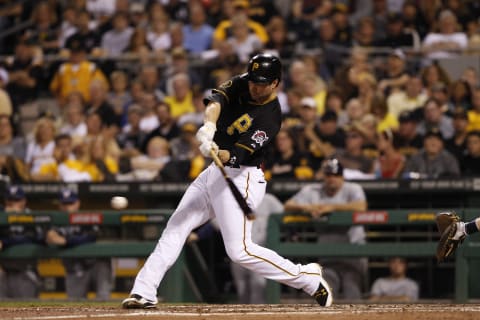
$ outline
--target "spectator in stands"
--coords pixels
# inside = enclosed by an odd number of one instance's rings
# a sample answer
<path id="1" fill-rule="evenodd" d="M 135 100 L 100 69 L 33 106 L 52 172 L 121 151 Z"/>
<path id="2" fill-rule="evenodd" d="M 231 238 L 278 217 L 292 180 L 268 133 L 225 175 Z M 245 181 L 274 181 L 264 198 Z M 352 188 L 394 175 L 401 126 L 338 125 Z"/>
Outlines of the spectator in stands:
<path id="1" fill-rule="evenodd" d="M 192 123 L 200 127 L 203 123 L 205 108 L 203 101 L 204 93 L 198 90 L 193 90 L 192 101 L 195 110 L 192 112 L 188 112 L 179 117 L 176 123 L 180 126 L 186 123 Z"/>
<path id="2" fill-rule="evenodd" d="M 333 155 L 337 149 L 345 148 L 345 133 L 343 129 L 337 125 L 337 114 L 333 111 L 327 110 L 320 118 L 318 125 L 313 128 L 313 133 L 306 129 L 307 137 L 311 136 L 309 148 L 311 165 L 314 170 L 318 170 L 322 160 Z"/>
<path id="3" fill-rule="evenodd" d="M 366 113 L 371 113 L 371 106 L 372 100 L 375 95 L 377 91 L 377 81 L 374 75 L 371 73 L 364 72 L 357 77 L 354 83 L 357 87 L 358 94 L 356 98 L 358 99 L 360 103 L 363 107 Z"/>
<path id="4" fill-rule="evenodd" d="M 351 50 L 350 57 L 346 63 L 341 67 L 337 69 L 334 75 L 334 85 L 340 89 L 347 100 L 358 95 L 358 90 L 357 86 L 358 82 L 358 78 L 361 74 L 370 73 L 372 68 L 368 61 L 368 52 L 363 48 L 355 47 Z"/>
<path id="5" fill-rule="evenodd" d="M 118 144 L 122 151 L 122 155 L 128 158 L 139 155 L 144 140 L 147 133 L 141 129 L 141 122 L 144 111 L 142 107 L 136 104 L 132 104 L 128 109 L 127 114 L 127 123 L 122 129 L 119 135 L 116 137 Z"/>
<path id="6" fill-rule="evenodd" d="M 32 180 L 37 181 L 43 181 L 80 182 L 87 182 L 92 181 L 90 174 L 86 170 L 84 165 L 81 161 L 77 160 L 73 152 L 74 150 L 74 146 L 72 137 L 66 134 L 60 134 L 55 137 L 54 161 L 42 165 L 39 170 L 38 174 L 32 176 Z"/>
<path id="7" fill-rule="evenodd" d="M 190 112 L 194 112 L 194 108 L 192 98 L 192 93 L 193 95 L 191 84 L 189 77 L 186 73 L 178 73 L 173 76 L 172 80 L 172 84 L 173 90 L 172 95 L 166 96 L 164 100 L 170 107 L 171 112 L 171 116 L 176 120 L 181 116 L 185 114 Z"/>
<path id="8" fill-rule="evenodd" d="M 348 126 L 346 130 L 345 149 L 337 149 L 334 156 L 341 164 L 343 168 L 349 169 L 349 174 L 362 176 L 373 174 L 374 171 L 373 160 L 365 155 L 363 149 L 366 139 L 365 129 L 358 122 Z M 346 178 L 352 178 L 348 174 Z"/>
<path id="9" fill-rule="evenodd" d="M 181 132 L 179 136 L 171 139 L 170 143 L 170 147 L 172 159 L 177 160 L 188 160 L 192 159 L 199 154 L 198 146 L 198 142 L 195 137 L 198 127 L 196 124 L 187 122 L 183 124 L 180 128 Z"/>
<path id="10" fill-rule="evenodd" d="M 159 126 L 159 121 L 156 112 L 156 106 L 158 105 L 158 101 L 154 95 L 150 93 L 143 93 L 139 103 L 133 104 L 141 107 L 142 111 L 142 116 L 140 122 L 140 128 L 144 133 L 149 133 Z"/>
<path id="11" fill-rule="evenodd" d="M 315 101 L 316 113 L 319 116 L 323 114 L 325 110 L 326 85 L 322 78 L 315 73 L 306 71 L 307 72 L 303 74 L 301 78 L 302 86 L 302 90 L 304 97 L 311 97 Z"/>
<path id="12" fill-rule="evenodd" d="M 343 128 L 347 124 L 349 120 L 345 110 L 345 100 L 340 89 L 335 87 L 332 87 L 327 90 L 325 101 L 325 112 L 332 111 L 336 113 L 337 117 L 337 123 L 338 127 Z"/>
<path id="13" fill-rule="evenodd" d="M 0 114 L 0 157 L 11 157 L 15 159 L 20 159 L 22 162 L 25 158 L 26 152 L 26 142 L 24 138 L 15 134 L 14 127 L 12 122 L 12 118 L 6 115 Z"/>
<path id="14" fill-rule="evenodd" d="M 426 58 L 430 60 L 432 59 L 451 58 L 455 57 L 467 48 L 468 42 L 466 34 L 462 31 L 458 31 L 459 27 L 457 17 L 449 10 L 443 10 L 438 16 L 437 20 L 438 28 L 437 32 L 429 32 L 423 40 L 422 49 Z"/>
<path id="15" fill-rule="evenodd" d="M 480 130 L 480 87 L 476 88 L 475 88 L 472 94 L 472 109 L 468 111 L 468 131 L 479 130 Z"/>
<path id="16" fill-rule="evenodd" d="M 231 15 L 227 19 L 220 22 L 216 27 L 213 34 L 213 44 L 214 48 L 217 48 L 221 42 L 226 40 L 232 31 L 232 18 L 236 16 L 236 19 L 244 19 L 239 17 L 243 16 L 246 20 L 246 24 L 251 32 L 255 34 L 260 40 L 263 44 L 267 43 L 269 38 L 264 26 L 248 17 L 249 2 L 244 0 L 233 0 L 233 5 L 234 9 Z"/>
<path id="17" fill-rule="evenodd" d="M 113 107 L 108 100 L 108 86 L 103 81 L 97 80 L 93 80 L 90 84 L 89 90 L 90 94 L 90 102 L 87 104 L 86 113 L 90 113 L 94 112 L 99 114 L 105 127 L 111 129 L 116 133 L 116 131 L 120 126 L 120 116 L 117 115 Z"/>
<path id="18" fill-rule="evenodd" d="M 164 99 L 165 95 L 159 87 L 160 78 L 159 73 L 157 66 L 152 64 L 143 65 L 140 70 L 139 76 L 139 80 L 143 86 L 143 89 L 145 92 L 153 94 L 158 101 L 162 101 Z"/>
<path id="19" fill-rule="evenodd" d="M 237 53 L 241 63 L 247 63 L 250 57 L 253 53 L 262 50 L 263 44 L 256 34 L 250 32 L 249 28 L 247 24 L 248 16 L 244 15 L 236 15 L 231 18 L 231 34 L 227 37 L 226 41 L 231 45 L 233 50 Z"/>
<path id="20" fill-rule="evenodd" d="M 159 122 L 159 126 L 150 132 L 145 139 L 141 150 L 144 154 L 147 149 L 147 145 L 150 139 L 154 137 L 159 136 L 164 138 L 169 141 L 180 134 L 180 130 L 175 120 L 171 114 L 170 105 L 164 102 L 160 102 L 155 108 L 156 114 Z"/>
<path id="21" fill-rule="evenodd" d="M 459 79 L 453 82 L 452 82 L 449 88 L 449 95 L 448 95 L 450 99 L 448 112 L 452 112 L 455 109 L 459 107 L 463 108 L 465 110 L 470 110 L 471 108 L 472 93 L 469 85 L 465 80 Z"/>
<path id="22" fill-rule="evenodd" d="M 99 135 L 90 140 L 85 142 L 76 148 L 76 156 L 83 164 L 83 170 L 89 173 L 92 182 L 113 181 L 115 180 L 115 175 L 119 172 L 118 163 L 120 152 L 115 140 L 107 139 L 101 135 Z"/>
<path id="23" fill-rule="evenodd" d="M 306 185 L 285 203 L 284 210 L 291 212 L 302 212 L 310 215 L 315 219 L 324 216 L 332 215 L 342 211 L 365 211 L 367 207 L 367 202 L 364 191 L 359 184 L 345 181 L 343 175 L 344 171 L 339 159 L 331 158 L 325 161 L 321 168 L 324 178 L 323 183 Z M 336 297 L 353 300 L 362 298 L 362 286 L 367 268 L 367 260 L 362 258 L 337 258 L 333 259 L 321 258 L 320 262 L 323 267 L 323 275 L 331 286 Z M 365 231 L 363 226 L 341 227 L 328 226 L 320 229 L 316 239 L 320 243 L 360 243 L 365 243 L 366 239 Z"/>
<path id="24" fill-rule="evenodd" d="M 414 110 L 423 106 L 426 101 L 428 97 L 424 90 L 421 78 L 417 76 L 411 76 L 406 83 L 404 90 L 397 91 L 390 94 L 387 99 L 388 111 L 394 116 L 398 119 L 399 115 L 404 111 L 410 111 Z"/>
<path id="25" fill-rule="evenodd" d="M 428 99 L 424 105 L 423 110 L 424 119 L 419 122 L 417 129 L 418 133 L 422 135 L 433 128 L 438 128 L 440 131 L 444 139 L 449 139 L 453 136 L 454 130 L 453 126 L 452 119 L 448 116 L 442 111 L 441 106 L 437 100 L 433 99 Z"/>
<path id="26" fill-rule="evenodd" d="M 268 50 L 274 51 L 277 56 L 284 59 L 289 59 L 293 58 L 295 51 L 296 44 L 289 37 L 287 29 L 285 20 L 280 16 L 273 16 L 270 21 L 266 27 L 269 37 L 269 41 L 265 45 L 265 49 Z"/>
<path id="27" fill-rule="evenodd" d="M 360 19 L 354 29 L 354 33 L 353 44 L 354 46 L 365 47 L 365 48 L 369 47 L 373 47 L 375 43 L 375 23 L 372 17 L 365 16 Z"/>
<path id="28" fill-rule="evenodd" d="M 166 139 L 157 136 L 148 141 L 146 153 L 135 156 L 130 159 L 130 163 L 131 171 L 125 175 L 122 176 L 122 180 L 125 179 L 140 181 L 151 181 L 158 177 L 160 173 L 164 168 L 172 159 L 170 153 L 170 144 Z"/>
<path id="29" fill-rule="evenodd" d="M 432 88 L 437 87 L 438 83 L 442 83 L 446 87 L 448 87 L 450 83 L 450 78 L 446 70 L 441 67 L 439 63 L 434 62 L 430 65 L 425 67 L 420 70 L 420 74 L 423 82 L 424 87 L 426 90 L 428 95 L 431 96 Z"/>
<path id="30" fill-rule="evenodd" d="M 76 40 L 71 42 L 69 49 L 70 53 L 69 60 L 61 65 L 55 73 L 50 85 L 50 89 L 52 93 L 57 99 L 60 105 L 64 105 L 65 101 L 69 94 L 75 91 L 81 92 L 83 98 L 86 102 L 90 102 L 90 86 L 93 81 L 97 80 L 108 87 L 108 82 L 105 76 L 95 63 L 88 61 L 86 57 L 85 44 L 80 41 Z"/>
<path id="31" fill-rule="evenodd" d="M 65 42 L 65 48 L 72 48 L 72 43 L 77 41 L 83 44 L 87 53 L 92 55 L 97 56 L 101 54 L 100 49 L 100 41 L 101 39 L 99 33 L 94 29 L 95 23 L 91 20 L 89 12 L 85 10 L 81 10 L 75 13 L 76 15 L 75 24 L 76 32 L 67 38 Z"/>
<path id="32" fill-rule="evenodd" d="M 81 139 L 87 135 L 87 127 L 84 114 L 84 107 L 82 103 L 76 102 L 70 102 L 65 106 L 63 118 L 63 122 L 59 130 L 60 133 L 67 134 L 71 136 L 73 140 L 77 141 Z"/>
<path id="33" fill-rule="evenodd" d="M 113 285 L 112 266 L 110 258 L 63 258 L 62 262 L 65 269 L 65 287 L 68 299 L 86 299 L 91 285 L 94 286 L 97 300 L 105 301 L 110 299 L 110 295 Z M 78 246 L 83 244 L 94 243 L 100 232 L 98 225 L 68 225 L 66 226 L 50 228 L 46 235 L 46 242 L 51 245 L 56 245 L 61 247 L 70 248 Z M 66 214 L 79 214 L 81 203 L 77 193 L 66 188 L 61 190 L 59 197 L 59 205 L 58 209 Z"/>
<path id="34" fill-rule="evenodd" d="M 41 165 L 48 162 L 52 162 L 53 158 L 53 153 L 55 145 L 54 138 L 56 134 L 55 124 L 51 118 L 43 117 L 36 121 L 33 133 L 33 140 L 28 143 L 25 159 L 25 162 L 33 175 L 38 173 Z"/>
<path id="35" fill-rule="evenodd" d="M 311 179 L 313 176 L 313 171 L 310 166 L 307 154 L 298 150 L 293 136 L 291 132 L 285 129 L 281 129 L 279 133 L 277 134 L 273 148 L 273 152 L 271 152 L 271 157 L 265 161 L 265 177 L 267 180 L 286 179 L 291 179 L 293 178 L 301 180 Z"/>
<path id="36" fill-rule="evenodd" d="M 417 131 L 418 120 L 414 112 L 410 111 L 403 111 L 399 116 L 399 126 L 398 131 L 394 133 L 394 145 L 399 151 L 402 154 L 408 158 L 415 154 L 422 148 L 423 144 L 423 137 Z"/>
<path id="37" fill-rule="evenodd" d="M 404 89 L 409 80 L 409 76 L 406 71 L 406 57 L 403 51 L 399 49 L 395 49 L 389 54 L 387 58 L 387 62 L 385 70 L 379 75 L 378 90 L 387 96 L 395 92 L 400 91 Z"/>
<path id="38" fill-rule="evenodd" d="M 447 86 L 440 82 L 431 87 L 430 92 L 430 98 L 436 100 L 439 105 L 441 110 L 445 115 L 450 116 L 451 111 L 455 108 L 454 107 L 450 99 L 450 93 Z"/>
<path id="39" fill-rule="evenodd" d="M 377 93 L 373 98 L 371 104 L 371 114 L 375 117 L 377 125 L 376 126 L 376 132 L 380 132 L 387 129 L 396 130 L 399 124 L 396 116 L 389 112 L 388 108 L 387 103 L 383 95 Z"/>
<path id="40" fill-rule="evenodd" d="M 211 48 L 212 44 L 213 31 L 214 31 L 213 27 L 209 25 L 206 21 L 207 19 L 205 9 L 200 2 L 193 2 L 189 4 L 189 22 L 183 26 L 183 30 L 184 38 L 183 47 L 190 53 L 198 55 L 207 50 Z"/>
<path id="41" fill-rule="evenodd" d="M 434 179 L 450 177 L 459 177 L 460 173 L 459 164 L 454 156 L 444 148 L 444 141 L 441 132 L 438 128 L 433 128 L 426 133 L 424 137 L 423 148 L 416 154 L 407 160 L 403 173 L 406 178 L 427 178 Z"/>
<path id="42" fill-rule="evenodd" d="M 192 89 L 200 89 L 205 87 L 205 85 L 202 81 L 202 75 L 192 67 L 191 68 L 189 56 L 185 49 L 181 47 L 177 47 L 171 50 L 171 62 L 165 69 L 163 73 L 163 78 L 160 82 L 160 88 L 165 91 L 169 95 L 174 95 L 173 84 L 173 80 L 174 76 L 180 73 L 184 73 L 188 75 L 189 80 L 192 87 Z"/>
<path id="43" fill-rule="evenodd" d="M 132 98 L 130 93 L 128 89 L 129 85 L 129 81 L 126 72 L 120 70 L 116 70 L 110 74 L 110 78 L 111 90 L 107 95 L 107 103 L 112 106 L 114 112 L 122 127 L 126 120 L 126 111 L 128 107 L 132 102 Z"/>
<path id="44" fill-rule="evenodd" d="M 460 79 L 464 81 L 469 84 L 471 94 L 473 94 L 473 92 L 480 82 L 478 79 L 478 74 L 477 70 L 473 67 L 469 67 L 465 69 L 464 69 L 462 73 L 462 75 Z"/>
<path id="45" fill-rule="evenodd" d="M 53 6 L 48 2 L 38 2 L 33 10 L 31 18 L 32 23 L 32 27 L 27 28 L 22 38 L 29 43 L 36 46 L 42 50 L 44 54 L 53 54 L 58 52 L 60 46 L 58 24 L 57 16 Z"/>
<path id="46" fill-rule="evenodd" d="M 129 26 L 129 19 L 126 13 L 122 12 L 116 12 L 112 19 L 112 28 L 103 34 L 101 38 L 101 48 L 104 54 L 113 57 L 121 55 L 129 45 L 130 39 L 135 29 Z"/>
<path id="47" fill-rule="evenodd" d="M 343 4 L 338 3 L 335 6 L 331 14 L 331 17 L 334 24 L 336 30 L 336 34 L 334 39 L 334 43 L 344 47 L 351 47 L 353 39 L 353 29 L 349 22 L 348 12 L 348 8 Z"/>
<path id="48" fill-rule="evenodd" d="M 169 31 L 170 25 L 170 19 L 167 13 L 165 11 L 164 14 L 159 14 L 158 16 L 152 17 L 149 22 L 149 29 L 147 32 L 147 40 L 150 46 L 155 52 L 160 53 L 168 51 L 172 48 L 172 41 L 171 36 Z"/>
<path id="49" fill-rule="evenodd" d="M 43 74 L 42 63 L 35 56 L 31 45 L 30 45 L 24 41 L 19 41 L 15 46 L 13 59 L 6 61 L 6 70 L 8 71 L 9 81 L 5 88 L 11 98 L 14 112 L 19 112 L 19 107 L 23 104 L 35 101 L 39 96 L 40 91 L 44 85 L 42 84 Z"/>
<path id="50" fill-rule="evenodd" d="M 411 48 L 415 50 L 419 49 L 420 43 L 420 38 L 416 30 L 406 29 L 403 16 L 397 12 L 392 12 L 387 16 L 386 34 L 384 38 L 378 39 L 375 43 L 376 47 L 403 48 Z"/>
<path id="51" fill-rule="evenodd" d="M 480 160 L 480 131 L 476 130 L 468 133 L 466 140 L 466 151 L 463 156 L 460 162 L 462 174 L 466 177 L 475 176 L 480 176 L 480 166 L 478 165 Z"/>
<path id="52" fill-rule="evenodd" d="M 377 148 L 379 153 L 374 165 L 375 167 L 375 173 L 377 178 L 386 179 L 394 179 L 399 177 L 404 167 L 406 159 L 404 155 L 397 150 L 394 145 L 394 135 L 391 129 L 386 129 L 381 131 L 378 135 Z"/>
<path id="53" fill-rule="evenodd" d="M 406 30 L 417 33 L 422 40 L 430 28 L 429 27 L 425 17 L 421 9 L 416 2 L 411 0 L 406 0 L 403 4 L 401 12 Z"/>
<path id="54" fill-rule="evenodd" d="M 150 44 L 147 39 L 147 32 L 144 28 L 140 28 L 136 27 L 131 35 L 128 47 L 125 49 L 124 54 L 130 57 L 138 60 L 140 64 L 145 64 L 150 62 L 154 59 L 151 56 L 152 48 Z"/>
<path id="55" fill-rule="evenodd" d="M 379 303 L 377 302 L 388 303 L 397 303 L 414 302 L 418 300 L 419 294 L 419 287 L 416 281 L 407 277 L 407 262 L 404 258 L 398 257 L 389 258 L 388 264 L 389 270 L 389 276 L 377 278 L 373 283 L 370 294 L 369 301 Z"/>
<path id="56" fill-rule="evenodd" d="M 348 100 L 345 107 L 345 111 L 346 117 L 349 120 L 343 125 L 349 125 L 362 119 L 364 115 L 368 114 L 368 111 L 366 107 L 362 104 L 358 98 L 353 98 Z"/>
<path id="57" fill-rule="evenodd" d="M 466 111 L 461 107 L 457 107 L 452 113 L 453 125 L 454 131 L 454 135 L 449 139 L 445 140 L 445 148 L 451 153 L 452 153 L 459 162 L 461 161 L 465 153 L 466 147 L 466 143 L 468 131 L 467 132 L 468 122 L 468 116 Z"/>
<path id="58" fill-rule="evenodd" d="M 317 106 L 315 101 L 311 96 L 306 96 L 300 100 L 300 107 L 298 110 L 299 121 L 291 126 L 296 148 L 303 152 L 308 152 L 309 144 L 312 137 L 313 130 L 317 124 L 318 119 L 317 114 Z"/>
<path id="59" fill-rule="evenodd" d="M 2 259 L 0 262 L 0 270 L 3 269 L 5 276 L 5 282 L 0 283 L 0 298 L 23 299 L 33 299 L 38 297 L 39 290 L 41 286 L 41 280 L 37 271 L 37 263 L 36 259 L 30 258 L 25 259 Z M 0 250 L 8 249 L 21 244 L 45 244 L 44 231 L 38 224 L 19 224 L 13 223 L 8 226 L 0 229 Z M 28 215 L 30 210 L 27 207 L 27 199 L 25 193 L 21 187 L 16 185 L 12 185 L 7 187 L 4 199 L 4 212 L 15 215 Z"/>

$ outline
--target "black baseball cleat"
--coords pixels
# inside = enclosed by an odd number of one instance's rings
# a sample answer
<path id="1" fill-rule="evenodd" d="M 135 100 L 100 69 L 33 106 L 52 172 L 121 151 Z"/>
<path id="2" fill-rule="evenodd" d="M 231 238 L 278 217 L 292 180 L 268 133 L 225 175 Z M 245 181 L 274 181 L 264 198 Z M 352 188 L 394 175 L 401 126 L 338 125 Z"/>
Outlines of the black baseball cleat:
<path id="1" fill-rule="evenodd" d="M 146 299 L 137 294 L 132 294 L 122 302 L 122 307 L 125 309 L 152 309 L 156 308 L 156 303 L 152 301 Z"/>
<path id="2" fill-rule="evenodd" d="M 313 296 L 319 305 L 324 307 L 328 307 L 332 305 L 333 299 L 331 288 L 323 277 L 321 274 L 320 283 L 317 290 L 316 291 L 313 295 Z M 322 274 L 321 268 L 319 265 L 320 271 L 320 275 L 321 273 Z"/>

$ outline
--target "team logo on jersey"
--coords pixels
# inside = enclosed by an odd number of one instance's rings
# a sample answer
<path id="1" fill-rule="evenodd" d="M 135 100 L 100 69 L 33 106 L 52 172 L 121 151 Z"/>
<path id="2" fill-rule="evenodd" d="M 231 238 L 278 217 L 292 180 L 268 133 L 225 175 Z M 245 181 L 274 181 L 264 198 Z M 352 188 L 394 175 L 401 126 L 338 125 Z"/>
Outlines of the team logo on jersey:
<path id="1" fill-rule="evenodd" d="M 266 142 L 269 138 L 266 133 L 267 132 L 263 131 L 257 130 L 252 136 L 251 138 L 258 144 L 261 146 L 262 146 L 264 142 Z"/>
<path id="2" fill-rule="evenodd" d="M 224 82 L 219 86 L 219 88 L 224 89 L 228 88 L 232 86 L 232 82 L 233 81 L 229 80 Z"/>

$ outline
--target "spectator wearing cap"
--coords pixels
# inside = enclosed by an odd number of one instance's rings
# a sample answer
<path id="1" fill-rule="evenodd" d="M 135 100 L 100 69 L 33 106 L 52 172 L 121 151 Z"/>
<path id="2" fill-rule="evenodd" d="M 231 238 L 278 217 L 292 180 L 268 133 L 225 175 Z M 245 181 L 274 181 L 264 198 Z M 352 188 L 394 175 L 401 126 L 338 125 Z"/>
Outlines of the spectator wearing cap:
<path id="1" fill-rule="evenodd" d="M 0 283 L 0 298 L 21 299 L 30 299 L 37 298 L 41 284 L 41 280 L 37 271 L 37 259 L 4 259 L 0 261 L 0 270 L 3 269 L 4 277 Z M 0 250 L 12 248 L 17 245 L 26 244 L 44 244 L 44 232 L 43 228 L 35 224 L 19 224 L 13 223 L 0 229 Z M 5 201 L 4 212 L 10 215 L 25 215 L 29 214 L 26 195 L 23 189 L 17 185 L 12 185 L 7 187 L 4 197 Z"/>
<path id="2" fill-rule="evenodd" d="M 423 110 L 423 119 L 419 123 L 417 129 L 418 133 L 422 135 L 433 128 L 438 128 L 440 131 L 444 139 L 449 139 L 453 136 L 454 132 L 453 124 L 452 119 L 448 116 L 442 111 L 441 106 L 437 100 L 433 99 L 428 99 L 424 105 Z"/>
<path id="3" fill-rule="evenodd" d="M 398 119 L 399 115 L 404 111 L 417 109 L 424 105 L 424 104 L 428 98 L 423 86 L 422 79 L 417 76 L 411 76 L 406 83 L 404 89 L 393 92 L 387 97 L 387 104 L 389 113 L 390 113 Z"/>
<path id="4" fill-rule="evenodd" d="M 445 140 L 445 148 L 454 155 L 459 162 L 461 161 L 465 153 L 466 147 L 466 143 L 468 132 L 467 130 L 468 126 L 468 116 L 466 111 L 461 107 L 457 107 L 452 113 L 453 125 L 454 131 L 454 135 L 449 139 Z"/>
<path id="5" fill-rule="evenodd" d="M 460 162 L 461 166 L 462 175 L 466 177 L 476 176 L 480 176 L 480 165 L 479 167 L 480 159 L 480 131 L 476 130 L 468 133 L 466 140 L 466 147 L 465 152 Z"/>
<path id="6" fill-rule="evenodd" d="M 387 96 L 397 91 L 404 90 L 405 86 L 407 83 L 410 77 L 406 71 L 406 57 L 404 52 L 400 49 L 396 49 L 391 51 L 387 58 L 386 68 L 383 73 L 384 74 L 379 75 L 378 90 Z"/>
<path id="7" fill-rule="evenodd" d="M 433 179 L 444 178 L 452 178 L 460 176 L 460 170 L 458 162 L 454 155 L 447 151 L 444 146 L 444 139 L 441 132 L 438 128 L 433 128 L 425 133 L 423 140 L 423 148 L 416 154 L 407 160 L 403 173 L 404 177 L 425 178 Z"/>
<path id="8" fill-rule="evenodd" d="M 249 1 L 245 0 L 233 0 L 233 10 L 228 18 L 220 22 L 216 27 L 213 34 L 213 47 L 218 48 L 221 42 L 225 41 L 232 32 L 232 18 L 242 16 L 246 19 L 246 24 L 249 30 L 249 32 L 253 33 L 258 37 L 262 44 L 268 43 L 269 38 L 265 28 L 263 25 L 249 18 L 248 13 L 249 5 L 250 7 Z"/>
<path id="9" fill-rule="evenodd" d="M 93 284 L 96 292 L 96 299 L 101 300 L 109 300 L 113 282 L 111 264 L 111 258 L 105 258 L 98 259 L 88 258 L 63 258 L 62 262 L 65 269 L 65 286 L 68 299 L 86 299 L 91 284 Z M 70 248 L 85 244 L 96 242 L 100 230 L 97 225 L 67 225 L 69 226 L 54 227 L 49 230 L 46 235 L 46 241 L 49 245 L 53 245 L 66 248 Z M 66 188 L 61 190 L 58 196 L 58 209 L 66 214 L 76 214 L 81 215 L 80 209 L 81 203 L 78 194 L 74 191 Z"/>
<path id="10" fill-rule="evenodd" d="M 345 132 L 342 128 L 338 126 L 337 114 L 334 111 L 328 110 L 320 117 L 319 123 L 313 128 L 313 132 L 307 132 L 310 139 L 308 148 L 310 155 L 312 168 L 316 171 L 319 169 L 321 163 L 324 159 L 333 155 L 337 149 L 345 148 Z"/>
<path id="11" fill-rule="evenodd" d="M 387 15 L 386 30 L 386 34 L 384 38 L 378 39 L 375 43 L 375 47 L 404 48 L 406 47 L 414 49 L 420 49 L 420 38 L 416 30 L 412 29 L 406 29 L 405 26 L 403 17 L 401 13 L 397 12 L 392 12 Z"/>
<path id="12" fill-rule="evenodd" d="M 423 144 L 423 137 L 417 132 L 418 120 L 415 113 L 407 110 L 400 113 L 399 118 L 399 125 L 398 129 L 394 134 L 394 145 L 399 151 L 403 155 L 408 158 L 415 154 L 422 148 Z"/>
<path id="13" fill-rule="evenodd" d="M 480 87 L 473 89 L 472 96 L 472 109 L 467 112 L 469 124 L 468 125 L 468 131 L 473 131 L 473 130 L 477 131 L 480 130 Z"/>
<path id="14" fill-rule="evenodd" d="M 300 104 L 300 108 L 298 109 L 299 119 L 300 121 L 292 126 L 292 132 L 295 138 L 296 145 L 301 152 L 307 152 L 309 142 L 314 129 L 317 124 L 318 119 L 317 112 L 317 106 L 314 99 L 312 97 L 306 96 L 301 99 Z"/>
<path id="15" fill-rule="evenodd" d="M 444 10 L 439 13 L 437 20 L 438 30 L 429 32 L 424 39 L 422 45 L 422 49 L 425 56 L 428 60 L 457 57 L 462 51 L 466 49 L 468 45 L 468 39 L 465 33 L 457 30 L 459 28 L 457 19 L 453 12 L 449 10 Z"/>
<path id="16" fill-rule="evenodd" d="M 320 183 L 308 184 L 284 203 L 285 212 L 293 212 L 309 214 L 315 219 L 323 216 L 339 214 L 343 211 L 352 211 L 359 212 L 367 210 L 367 202 L 363 188 L 357 183 L 344 181 L 344 169 L 338 158 L 330 158 L 325 160 L 321 168 L 324 180 Z M 367 267 L 367 261 L 363 258 L 336 258 L 334 259 L 319 259 L 323 269 L 323 275 L 331 286 L 336 297 L 353 300 L 362 298 L 362 286 Z M 365 231 L 363 226 L 342 227 L 328 226 L 318 230 L 317 241 L 321 243 L 329 243 L 333 245 L 337 243 L 365 243 L 366 239 Z"/>

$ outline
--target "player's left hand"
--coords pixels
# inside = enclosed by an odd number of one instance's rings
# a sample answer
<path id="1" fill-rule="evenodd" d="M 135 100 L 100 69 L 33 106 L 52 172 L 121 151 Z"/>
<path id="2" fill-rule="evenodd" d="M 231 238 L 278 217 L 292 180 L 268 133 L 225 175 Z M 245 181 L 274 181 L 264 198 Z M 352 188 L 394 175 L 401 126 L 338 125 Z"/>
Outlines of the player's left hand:
<path id="1" fill-rule="evenodd" d="M 204 157 L 211 157 L 211 155 L 210 153 L 213 148 L 214 152 L 218 154 L 219 147 L 218 146 L 215 142 L 211 141 L 205 141 L 200 144 L 199 149 L 201 153 Z"/>

